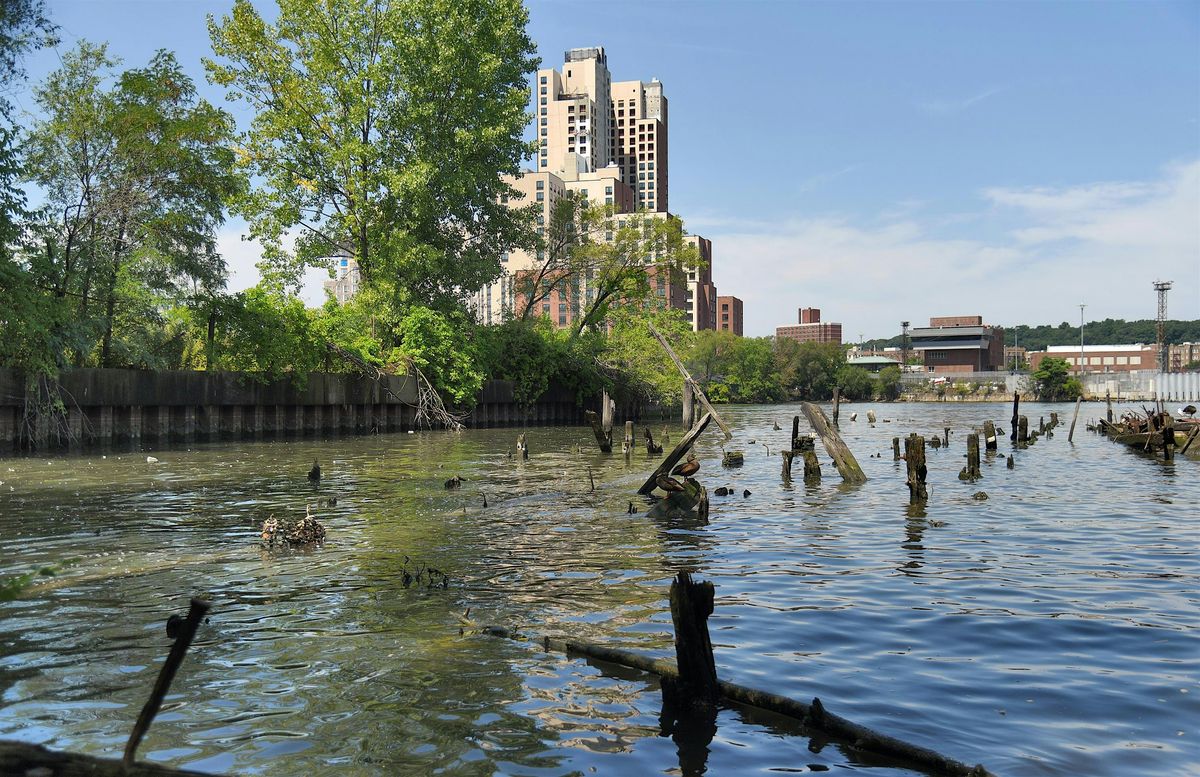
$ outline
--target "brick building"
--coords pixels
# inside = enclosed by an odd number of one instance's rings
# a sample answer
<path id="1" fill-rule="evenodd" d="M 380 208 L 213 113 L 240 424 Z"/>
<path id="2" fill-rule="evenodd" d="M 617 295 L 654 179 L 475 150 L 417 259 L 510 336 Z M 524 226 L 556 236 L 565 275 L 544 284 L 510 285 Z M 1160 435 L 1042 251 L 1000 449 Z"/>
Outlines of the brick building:
<path id="1" fill-rule="evenodd" d="M 937 373 L 955 373 L 996 371 L 1004 368 L 1004 328 L 983 324 L 981 316 L 948 316 L 944 317 L 931 317 L 929 327 L 914 328 L 911 333 L 911 348 L 921 354 L 927 370 Z"/>
<path id="2" fill-rule="evenodd" d="M 833 343 L 841 346 L 842 338 L 842 327 L 841 323 L 821 322 L 821 309 L 811 308 L 801 308 L 798 315 L 799 325 L 779 326 L 776 330 L 776 338 L 789 338 L 801 342 Z"/>
<path id="3" fill-rule="evenodd" d="M 743 336 L 743 301 L 735 296 L 717 296 L 717 306 L 716 329 L 733 332 L 737 336 Z"/>

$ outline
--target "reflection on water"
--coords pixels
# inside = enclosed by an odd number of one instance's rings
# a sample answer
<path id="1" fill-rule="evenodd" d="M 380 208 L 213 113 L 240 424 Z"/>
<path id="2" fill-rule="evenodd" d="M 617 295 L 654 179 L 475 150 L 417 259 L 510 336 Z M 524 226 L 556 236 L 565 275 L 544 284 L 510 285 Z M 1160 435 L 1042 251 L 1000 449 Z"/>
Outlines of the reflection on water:
<path id="1" fill-rule="evenodd" d="M 1197 518 L 1200 464 L 1186 458 L 1167 464 L 1129 453 L 1083 430 L 1085 411 L 1072 446 L 1062 434 L 1015 452 L 1015 469 L 1006 469 L 1007 434 L 976 484 L 958 482 L 967 431 L 990 418 L 1007 428 L 1006 405 L 874 405 L 880 424 L 842 420 L 842 431 L 871 480 L 845 487 L 822 451 L 823 481 L 783 483 L 778 449 L 787 443 L 794 407 L 729 408 L 745 467 L 722 469 L 716 429 L 700 440 L 701 482 L 734 490 L 713 500 L 708 523 L 653 517 L 635 492 L 658 459 L 599 455 L 586 428 L 530 430 L 532 459 L 509 459 L 515 430 L 211 446 L 146 453 L 0 460 L 0 576 L 73 560 L 62 572 L 0 607 L 0 736 L 117 757 L 166 651 L 165 618 L 200 593 L 214 608 L 140 752 L 149 759 L 202 770 L 265 774 L 378 774 L 756 773 L 867 768 L 877 775 L 912 774 L 806 738 L 791 722 L 749 709 L 721 709 L 715 726 L 665 723 L 656 679 L 539 651 L 532 645 L 461 633 L 459 616 L 470 607 L 470 619 L 671 654 L 668 582 L 681 569 L 715 582 L 718 603 L 709 624 L 722 677 L 806 700 L 818 695 L 832 712 L 1003 774 L 1200 774 L 1194 719 L 1200 719 Z M 927 448 L 930 501 L 910 506 L 903 463 L 891 460 L 891 438 L 914 431 L 929 435 L 952 426 L 950 448 Z M 268 516 L 301 515 L 309 502 L 329 533 L 324 547 L 263 551 L 258 529 Z M 447 573 L 447 588 L 404 585 L 417 564 Z M 305 479 L 314 457 L 325 475 L 316 486 Z M 465 479 L 460 490 L 443 488 L 453 474 Z"/>

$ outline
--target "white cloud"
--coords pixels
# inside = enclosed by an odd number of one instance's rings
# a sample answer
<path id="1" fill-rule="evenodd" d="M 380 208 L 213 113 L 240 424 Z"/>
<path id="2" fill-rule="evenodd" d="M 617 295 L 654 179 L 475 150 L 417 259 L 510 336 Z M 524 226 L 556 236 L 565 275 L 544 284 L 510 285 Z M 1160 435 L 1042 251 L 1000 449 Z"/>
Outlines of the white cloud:
<path id="1" fill-rule="evenodd" d="M 744 299 L 747 335 L 773 334 L 775 326 L 796 322 L 797 307 L 821 307 L 824 320 L 841 322 L 846 340 L 898 334 L 900 319 L 920 323 L 932 315 L 979 314 L 991 323 L 1055 323 L 1076 318 L 1078 303 L 1087 303 L 1087 318 L 1152 318 L 1157 310 L 1152 280 L 1174 280 L 1169 312 L 1173 318 L 1200 318 L 1200 161 L 1168 166 L 1158 180 L 1098 183 L 1074 188 L 985 189 L 976 217 L 1002 218 L 1013 227 L 993 238 L 953 238 L 939 232 L 948 225 L 935 214 L 924 218 L 900 210 L 892 218 L 855 220 L 845 216 L 797 217 L 772 226 L 700 219 L 714 243 L 714 273 L 719 292 Z"/>
<path id="2" fill-rule="evenodd" d="M 918 103 L 919 107 L 929 113 L 937 115 L 949 115 L 961 112 L 972 106 L 1008 90 L 1010 86 L 999 86 L 987 89 L 965 98 L 955 99 L 936 99 Z"/>

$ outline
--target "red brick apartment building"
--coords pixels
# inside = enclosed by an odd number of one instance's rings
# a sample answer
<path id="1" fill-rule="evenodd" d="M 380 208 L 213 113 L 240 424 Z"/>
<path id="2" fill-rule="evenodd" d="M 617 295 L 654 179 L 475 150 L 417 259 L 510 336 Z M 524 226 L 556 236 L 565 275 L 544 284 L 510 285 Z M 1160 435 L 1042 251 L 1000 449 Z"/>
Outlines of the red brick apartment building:
<path id="1" fill-rule="evenodd" d="M 735 296 L 717 296 L 717 314 L 716 329 L 724 331 L 730 331 L 739 336 L 743 336 L 743 301 Z"/>
<path id="2" fill-rule="evenodd" d="M 841 345 L 842 339 L 842 324 L 830 322 L 821 322 L 821 310 L 814 308 L 801 308 L 799 312 L 799 324 L 776 327 L 776 338 L 789 338 L 801 342 L 832 343 Z"/>

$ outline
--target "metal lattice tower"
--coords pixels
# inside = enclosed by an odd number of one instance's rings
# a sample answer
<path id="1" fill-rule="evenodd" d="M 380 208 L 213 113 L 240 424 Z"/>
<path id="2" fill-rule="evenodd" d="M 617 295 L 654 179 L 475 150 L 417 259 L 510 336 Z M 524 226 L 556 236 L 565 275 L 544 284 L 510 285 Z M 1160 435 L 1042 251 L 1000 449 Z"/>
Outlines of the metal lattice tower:
<path id="1" fill-rule="evenodd" d="M 1165 341 L 1165 324 L 1167 317 L 1167 293 L 1173 286 L 1173 281 L 1156 281 L 1152 284 L 1157 293 L 1158 299 L 1156 325 L 1156 344 L 1160 371 L 1169 372 L 1169 366 L 1167 356 L 1167 347 Z"/>

